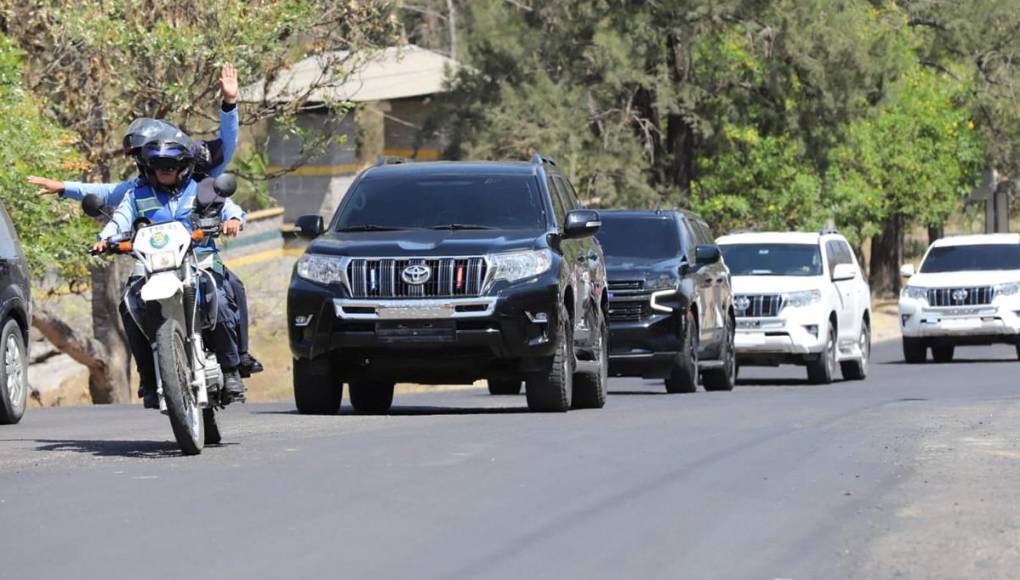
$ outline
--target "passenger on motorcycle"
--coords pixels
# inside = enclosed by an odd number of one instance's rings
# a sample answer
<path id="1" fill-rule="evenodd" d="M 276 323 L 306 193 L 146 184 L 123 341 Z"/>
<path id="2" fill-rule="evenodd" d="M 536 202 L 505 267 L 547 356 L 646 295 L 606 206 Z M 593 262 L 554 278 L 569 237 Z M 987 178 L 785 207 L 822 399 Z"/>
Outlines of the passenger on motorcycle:
<path id="1" fill-rule="evenodd" d="M 178 132 L 177 127 L 162 120 L 141 117 L 130 124 L 123 140 L 124 155 L 134 159 L 139 171 L 139 177 L 117 183 L 90 183 L 53 180 L 35 176 L 28 177 L 30 183 L 41 187 L 40 194 L 57 194 L 63 198 L 79 201 L 86 195 L 96 195 L 108 206 L 117 207 L 127 192 L 146 184 L 140 154 L 143 145 L 163 134 Z M 219 138 L 213 140 L 197 142 L 193 148 L 196 159 L 194 180 L 200 181 L 205 177 L 215 177 L 223 173 L 229 163 L 236 148 L 239 123 L 237 111 L 238 84 L 236 70 L 228 63 L 222 67 L 220 76 L 221 98 Z M 240 372 L 243 378 L 262 371 L 264 366 L 249 352 L 249 325 L 248 306 L 245 287 L 239 277 L 229 269 L 224 268 L 224 274 L 234 293 L 237 303 L 240 322 L 239 332 Z M 227 207 L 237 205 L 228 200 Z M 227 231 L 231 236 L 237 231 Z"/>
<path id="2" fill-rule="evenodd" d="M 144 146 L 138 155 L 145 183 L 126 194 L 108 223 L 99 234 L 99 240 L 93 247 L 94 252 L 105 252 L 110 237 L 131 231 L 139 218 L 154 223 L 177 221 L 182 223 L 189 231 L 193 229 L 190 218 L 199 186 L 193 178 L 195 159 L 192 142 L 181 132 L 174 139 L 161 138 Z M 237 302 L 231 286 L 223 283 L 225 279 L 223 267 L 212 238 L 199 243 L 195 254 L 213 254 L 213 274 L 217 287 L 203 288 L 203 296 L 214 291 L 218 293 L 216 323 L 210 334 L 211 342 L 223 371 L 226 391 L 236 398 L 243 398 L 245 389 L 239 373 L 239 322 Z M 131 314 L 141 309 L 139 277 L 133 276 L 129 282 L 121 312 L 130 347 L 139 371 L 143 400 L 146 408 L 158 408 L 155 371 L 150 342 Z M 234 235 L 240 228 L 244 215 L 235 204 L 236 212 L 225 208 L 221 213 L 224 234 Z M 204 300 L 203 305 L 208 306 L 211 300 Z"/>

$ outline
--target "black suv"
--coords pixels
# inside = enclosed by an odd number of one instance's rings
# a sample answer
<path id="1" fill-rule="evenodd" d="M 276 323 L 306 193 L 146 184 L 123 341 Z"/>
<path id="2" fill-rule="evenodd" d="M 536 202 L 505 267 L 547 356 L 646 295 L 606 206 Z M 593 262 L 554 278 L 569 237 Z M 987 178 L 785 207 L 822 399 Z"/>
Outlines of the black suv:
<path id="1" fill-rule="evenodd" d="M 351 405 L 358 413 L 385 413 L 390 409 L 395 382 L 469 384 L 484 377 L 495 394 L 519 394 L 523 380 L 530 410 L 563 412 L 572 407 L 603 407 L 608 373 L 605 274 L 602 251 L 593 236 L 600 227 L 599 213 L 581 208 L 573 188 L 552 162 L 536 155 L 530 163 L 488 162 L 382 163 L 358 175 L 325 230 L 320 216 L 304 216 L 296 223 L 300 234 L 314 239 L 295 267 L 288 295 L 288 329 L 294 361 L 293 376 L 296 405 L 301 413 L 335 413 L 340 405 L 343 383 L 347 383 Z"/>
<path id="2" fill-rule="evenodd" d="M 600 211 L 603 224 L 598 237 L 606 255 L 609 284 L 610 374 L 614 376 L 633 376 L 665 379 L 666 390 L 672 394 L 696 391 L 700 372 L 706 390 L 732 390 L 735 379 L 734 334 L 735 322 L 729 273 L 706 223 L 696 215 L 682 210 L 656 211 Z"/>
<path id="3" fill-rule="evenodd" d="M 28 387 L 27 374 L 27 346 L 29 338 L 29 325 L 31 318 L 30 293 L 27 265 L 14 228 L 4 206 L 0 201 L 0 424 L 13 424 L 19 422 L 26 408 Z"/>

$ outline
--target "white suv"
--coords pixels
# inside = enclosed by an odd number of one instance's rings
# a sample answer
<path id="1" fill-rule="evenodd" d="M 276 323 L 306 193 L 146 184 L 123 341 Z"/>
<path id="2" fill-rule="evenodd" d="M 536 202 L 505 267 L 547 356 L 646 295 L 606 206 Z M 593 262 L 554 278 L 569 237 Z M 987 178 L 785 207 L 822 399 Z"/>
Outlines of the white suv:
<path id="1" fill-rule="evenodd" d="M 832 231 L 817 233 L 745 233 L 723 236 L 717 240 L 731 274 L 737 327 L 735 341 L 738 365 L 748 366 L 807 365 L 808 380 L 818 385 L 833 381 L 838 362 L 844 379 L 859 380 L 867 376 L 871 336 L 871 312 L 870 291 L 851 248 L 844 237 Z"/>
<path id="2" fill-rule="evenodd" d="M 952 361 L 955 345 L 1015 344 L 1020 354 L 1020 234 L 986 234 L 948 237 L 935 241 L 928 249 L 916 274 L 912 264 L 903 265 L 900 273 L 910 279 L 900 294 L 899 306 L 904 357 L 907 363 L 924 363 L 930 346 L 935 362 Z"/>

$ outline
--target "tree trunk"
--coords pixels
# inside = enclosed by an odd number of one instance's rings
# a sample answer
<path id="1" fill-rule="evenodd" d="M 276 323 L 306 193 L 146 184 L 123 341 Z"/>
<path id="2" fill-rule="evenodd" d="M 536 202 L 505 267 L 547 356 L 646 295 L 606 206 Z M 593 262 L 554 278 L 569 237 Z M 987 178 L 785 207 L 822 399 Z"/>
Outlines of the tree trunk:
<path id="1" fill-rule="evenodd" d="M 944 225 L 940 225 L 936 226 L 928 226 L 927 230 L 928 234 L 928 241 L 929 245 L 933 243 L 940 238 L 944 237 Z"/>
<path id="2" fill-rule="evenodd" d="M 690 194 L 691 185 L 695 176 L 695 136 L 694 129 L 682 114 L 670 113 L 666 120 L 666 148 L 670 155 L 668 174 L 670 182 L 686 195 Z M 692 51 L 677 34 L 671 34 L 668 42 L 669 48 L 667 57 L 669 61 L 672 79 L 675 85 L 679 86 L 692 83 L 693 72 Z"/>
<path id="3" fill-rule="evenodd" d="M 92 291 L 92 321 L 94 338 L 105 346 L 105 373 L 90 372 L 89 387 L 93 403 L 126 403 L 131 401 L 130 370 L 131 358 L 118 309 L 127 275 L 124 271 L 130 265 L 126 259 L 118 259 L 108 266 L 94 268 L 91 273 Z"/>
<path id="4" fill-rule="evenodd" d="M 898 213 L 886 218 L 883 223 L 881 232 L 872 238 L 871 245 L 870 268 L 870 286 L 873 295 L 881 297 L 894 297 L 898 294 L 901 284 L 899 273 L 899 268 L 902 263 L 903 233 L 904 217 Z"/>

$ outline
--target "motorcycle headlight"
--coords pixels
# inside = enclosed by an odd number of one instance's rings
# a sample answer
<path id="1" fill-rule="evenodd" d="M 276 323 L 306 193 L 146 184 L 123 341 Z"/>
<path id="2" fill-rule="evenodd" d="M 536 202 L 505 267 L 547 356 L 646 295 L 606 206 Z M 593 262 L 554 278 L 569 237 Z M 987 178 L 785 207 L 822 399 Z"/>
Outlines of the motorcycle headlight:
<path id="1" fill-rule="evenodd" d="M 176 253 L 173 251 L 166 251 L 164 252 L 159 252 L 147 255 L 149 271 L 153 273 L 174 269 L 177 267 Z"/>
<path id="2" fill-rule="evenodd" d="M 547 250 L 534 250 L 490 255 L 489 258 L 493 271 L 492 281 L 504 280 L 508 282 L 514 282 L 543 274 L 551 268 L 552 260 L 551 252 Z"/>
<path id="3" fill-rule="evenodd" d="M 791 307 L 795 308 L 804 307 L 817 303 L 821 301 L 821 291 L 816 289 L 814 290 L 802 291 L 783 294 L 782 299 L 784 308 Z"/>
<path id="4" fill-rule="evenodd" d="M 928 289 L 920 287 L 907 285 L 901 291 L 901 297 L 904 297 L 916 300 L 927 300 L 927 295 Z"/>
<path id="5" fill-rule="evenodd" d="M 344 275 L 342 263 L 340 259 L 334 256 L 321 255 L 315 254 L 305 254 L 298 262 L 296 271 L 298 276 L 305 279 L 322 284 L 328 284 L 339 283 L 343 281 Z"/>
<path id="6" fill-rule="evenodd" d="M 996 296 L 1013 296 L 1020 293 L 1020 282 L 1007 283 L 999 284 L 994 287 L 994 292 Z"/>

